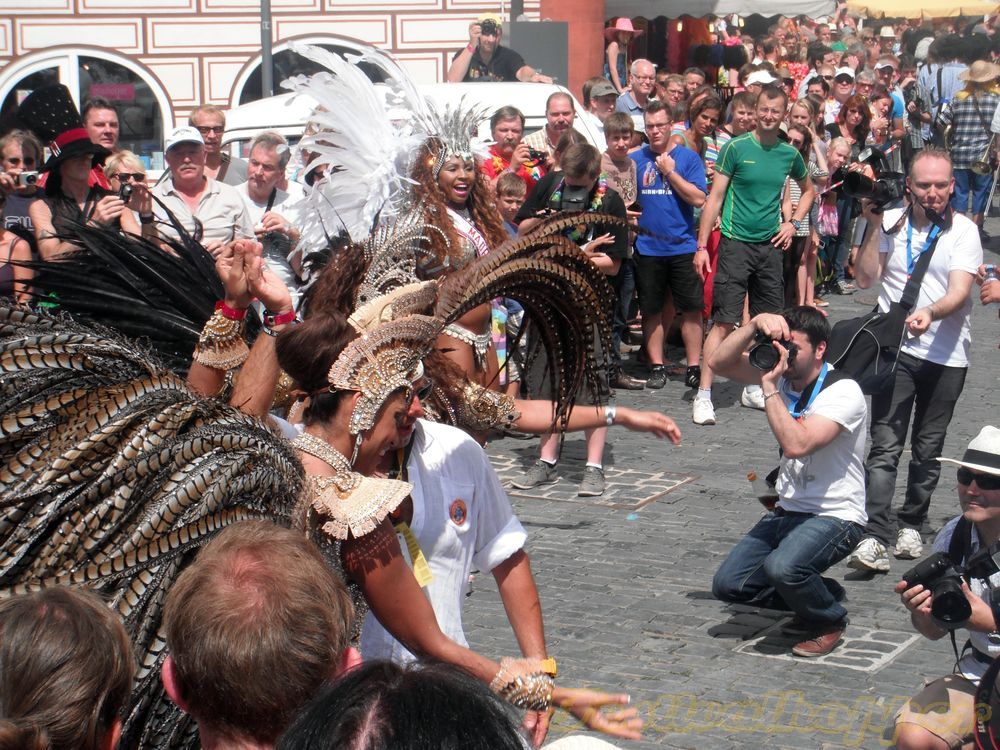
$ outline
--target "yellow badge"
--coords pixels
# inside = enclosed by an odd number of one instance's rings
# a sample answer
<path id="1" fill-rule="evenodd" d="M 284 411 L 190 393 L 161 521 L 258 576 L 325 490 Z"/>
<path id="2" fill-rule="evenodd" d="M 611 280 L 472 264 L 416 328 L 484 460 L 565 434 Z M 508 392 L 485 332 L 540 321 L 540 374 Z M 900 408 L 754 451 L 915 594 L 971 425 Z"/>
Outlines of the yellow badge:
<path id="1" fill-rule="evenodd" d="M 414 534 L 406 522 L 400 521 L 395 524 L 396 531 L 403 536 L 411 561 L 413 574 L 420 587 L 426 587 L 432 580 L 432 574 L 425 556 Z"/>
<path id="2" fill-rule="evenodd" d="M 460 497 L 452 502 L 450 509 L 450 518 L 457 526 L 463 526 L 466 522 L 468 513 L 466 504 Z"/>

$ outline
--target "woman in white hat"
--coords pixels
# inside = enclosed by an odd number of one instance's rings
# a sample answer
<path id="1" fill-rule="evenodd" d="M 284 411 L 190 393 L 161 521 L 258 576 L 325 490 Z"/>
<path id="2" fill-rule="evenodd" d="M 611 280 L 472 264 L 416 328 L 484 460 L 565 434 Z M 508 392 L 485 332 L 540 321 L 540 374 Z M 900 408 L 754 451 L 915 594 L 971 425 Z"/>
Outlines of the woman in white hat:
<path id="1" fill-rule="evenodd" d="M 987 240 L 983 225 L 992 178 L 995 147 L 987 151 L 991 138 L 990 125 L 1000 101 L 1000 91 L 995 84 L 1000 76 L 1000 66 L 983 60 L 977 60 L 966 70 L 959 74 L 959 79 L 965 81 L 965 87 L 955 95 L 954 100 L 938 115 L 942 126 L 950 126 L 951 135 L 948 146 L 953 165 L 955 182 L 951 205 L 955 211 L 968 212 L 970 196 L 972 203 L 970 218 L 976 223 L 984 240 Z"/>
<path id="2" fill-rule="evenodd" d="M 611 81 L 620 94 L 625 88 L 629 66 L 628 51 L 629 45 L 634 38 L 642 34 L 642 30 L 635 30 L 630 18 L 617 18 L 615 25 L 607 27 L 604 31 L 605 37 L 608 42 L 606 50 L 606 59 L 604 67 L 604 77 Z"/>

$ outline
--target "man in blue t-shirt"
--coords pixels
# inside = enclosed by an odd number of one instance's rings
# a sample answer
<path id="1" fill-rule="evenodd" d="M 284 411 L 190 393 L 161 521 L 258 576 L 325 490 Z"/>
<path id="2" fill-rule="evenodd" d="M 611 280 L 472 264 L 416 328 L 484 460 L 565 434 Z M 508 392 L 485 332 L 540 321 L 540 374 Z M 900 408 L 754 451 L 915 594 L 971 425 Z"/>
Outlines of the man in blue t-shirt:
<path id="1" fill-rule="evenodd" d="M 702 339 L 703 282 L 692 262 L 697 246 L 693 211 L 705 203 L 707 191 L 705 167 L 697 153 L 683 146 L 670 144 L 671 118 L 666 104 L 652 99 L 644 111 L 644 122 L 649 144 L 630 156 L 636 163 L 637 198 L 643 209 L 638 224 L 653 234 L 639 236 L 636 242 L 636 279 L 643 330 L 643 343 L 652 367 L 646 388 L 663 388 L 667 375 L 663 353 L 664 339 L 675 309 L 681 316 L 681 329 L 688 365 L 685 381 L 690 387 L 698 387 Z"/>

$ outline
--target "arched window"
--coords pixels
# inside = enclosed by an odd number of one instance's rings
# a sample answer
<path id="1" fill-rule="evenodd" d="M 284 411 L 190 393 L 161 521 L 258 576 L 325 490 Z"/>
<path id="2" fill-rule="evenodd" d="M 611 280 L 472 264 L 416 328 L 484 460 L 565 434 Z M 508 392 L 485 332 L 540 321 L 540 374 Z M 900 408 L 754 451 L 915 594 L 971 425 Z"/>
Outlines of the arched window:
<path id="1" fill-rule="evenodd" d="M 282 81 L 296 75 L 311 75 L 326 68 L 290 50 L 291 40 L 286 40 L 275 45 L 272 54 L 274 73 L 273 77 L 275 94 L 287 93 L 280 86 Z M 248 64 L 238 77 L 234 89 L 233 105 L 244 104 L 261 99 L 261 60 L 259 55 Z M 360 54 L 369 49 L 368 45 L 345 38 L 328 36 L 295 39 L 295 43 L 306 44 L 321 47 L 331 52 L 341 54 Z M 380 70 L 363 62 L 360 67 L 373 81 L 380 82 L 384 80 Z"/>
<path id="2" fill-rule="evenodd" d="M 134 61 L 102 50 L 86 48 L 64 48 L 56 50 L 47 50 L 25 56 L 0 71 L 0 132 L 18 125 L 15 115 L 20 102 L 35 89 L 54 83 L 63 83 L 68 87 L 79 108 L 88 98 L 99 97 L 112 101 L 118 112 L 120 127 L 119 145 L 136 153 L 147 162 L 147 168 L 155 169 L 162 168 L 162 148 L 164 133 L 174 126 L 168 96 L 154 76 Z"/>

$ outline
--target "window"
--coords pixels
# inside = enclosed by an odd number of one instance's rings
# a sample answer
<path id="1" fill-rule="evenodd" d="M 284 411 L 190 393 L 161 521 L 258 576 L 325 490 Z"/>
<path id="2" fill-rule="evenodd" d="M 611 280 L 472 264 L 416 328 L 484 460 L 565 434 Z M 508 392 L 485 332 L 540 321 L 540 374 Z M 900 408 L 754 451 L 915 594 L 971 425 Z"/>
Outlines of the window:
<path id="1" fill-rule="evenodd" d="M 18 125 L 14 116 L 20 102 L 36 88 L 60 82 L 68 87 L 79 108 L 89 97 L 101 97 L 112 102 L 117 109 L 120 128 L 119 145 L 140 155 L 148 169 L 163 169 L 162 146 L 164 135 L 174 125 L 167 94 L 151 74 L 136 62 L 104 51 L 63 49 L 56 51 L 45 51 L 26 56 L 0 70 L 0 130 L 5 131 Z"/>

